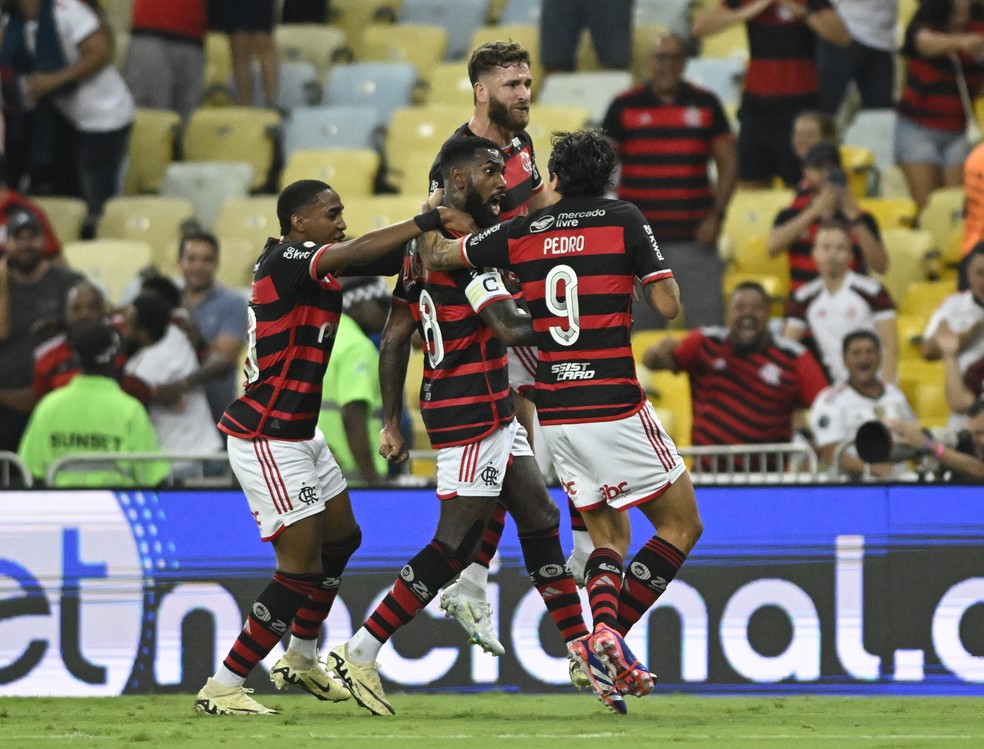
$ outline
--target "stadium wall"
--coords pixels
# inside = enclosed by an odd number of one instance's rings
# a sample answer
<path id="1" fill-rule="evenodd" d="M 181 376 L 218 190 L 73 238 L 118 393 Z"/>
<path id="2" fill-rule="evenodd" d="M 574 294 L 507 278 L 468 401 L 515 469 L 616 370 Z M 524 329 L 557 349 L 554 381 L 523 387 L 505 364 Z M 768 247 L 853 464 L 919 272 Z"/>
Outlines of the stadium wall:
<path id="1" fill-rule="evenodd" d="M 653 613 L 630 633 L 629 644 L 660 676 L 661 690 L 703 693 L 984 694 L 984 514 L 980 487 L 868 486 L 698 488 L 705 533 L 694 554 Z M 274 567 L 271 548 L 261 542 L 242 495 L 237 492 L 7 491 L 0 494 L 0 695 L 104 696 L 131 693 L 194 692 L 214 670 L 241 627 L 245 610 Z M 534 693 L 570 690 L 563 648 L 536 593 L 528 585 L 514 528 L 509 525 L 492 573 L 490 593 L 506 655 L 497 660 L 468 645 L 460 628 L 433 604 L 381 652 L 382 676 L 389 691 L 502 689 Z M 326 627 L 329 647 L 348 638 L 388 589 L 401 565 L 430 539 L 438 504 L 430 490 L 352 492 L 365 543 L 353 559 Z M 641 516 L 633 513 L 634 548 L 652 533 Z M 262 668 L 247 682 L 259 692 L 273 691 Z"/>

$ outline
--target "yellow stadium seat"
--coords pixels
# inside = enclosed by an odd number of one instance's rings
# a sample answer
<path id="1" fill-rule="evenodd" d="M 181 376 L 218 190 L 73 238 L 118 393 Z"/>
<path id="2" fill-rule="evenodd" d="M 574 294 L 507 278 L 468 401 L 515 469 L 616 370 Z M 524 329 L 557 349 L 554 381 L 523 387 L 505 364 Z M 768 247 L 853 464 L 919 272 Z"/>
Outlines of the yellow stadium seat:
<path id="1" fill-rule="evenodd" d="M 861 209 L 871 214 L 877 222 L 881 232 L 893 228 L 912 228 L 915 224 L 917 213 L 917 207 L 915 201 L 908 197 L 871 197 L 859 200 L 858 204 Z"/>
<path id="2" fill-rule="evenodd" d="M 956 283 L 949 281 L 920 281 L 909 284 L 901 300 L 898 304 L 898 311 L 902 314 L 913 314 L 929 316 L 937 309 L 945 298 L 956 291 Z"/>
<path id="3" fill-rule="evenodd" d="M 953 231 L 959 226 L 962 220 L 965 198 L 963 187 L 945 187 L 933 191 L 918 217 L 918 226 L 932 234 L 936 248 L 942 250 L 946 247 Z"/>
<path id="4" fill-rule="evenodd" d="M 189 200 L 182 198 L 151 196 L 125 196 L 110 199 L 106 203 L 97 228 L 97 235 L 99 239 L 143 240 L 151 246 L 151 259 L 159 270 L 169 273 L 175 271 L 178 242 L 181 235 L 181 223 L 195 216 L 194 206 Z"/>
<path id="5" fill-rule="evenodd" d="M 473 101 L 473 89 L 469 78 L 466 64 L 460 62 L 440 63 L 431 70 L 424 95 L 425 105 L 446 105 L 464 107 L 470 107 Z"/>
<path id="6" fill-rule="evenodd" d="M 427 186 L 427 174 L 408 173 L 409 162 L 417 156 L 415 166 L 419 168 L 420 160 L 428 158 L 433 162 L 441 147 L 454 130 L 470 118 L 471 108 L 467 100 L 455 105 L 431 105 L 420 107 L 406 107 L 395 110 L 391 118 L 385 141 L 385 151 L 387 171 L 387 181 L 399 190 L 409 192 L 423 192 Z"/>
<path id="7" fill-rule="evenodd" d="M 425 199 L 429 193 L 429 184 L 428 177 L 438 151 L 432 152 L 421 150 L 407 154 L 404 158 L 400 168 L 400 174 L 389 173 L 388 183 L 397 188 L 402 195 L 415 196 L 420 200 Z"/>
<path id="8" fill-rule="evenodd" d="M 256 196 L 258 197 L 232 198 L 224 203 L 212 229 L 224 247 L 230 240 L 243 240 L 253 248 L 253 258 L 259 255 L 269 237 L 277 237 L 281 236 L 276 211 L 277 196 Z M 239 251 L 248 255 L 248 249 L 244 245 Z M 222 260 L 220 266 L 226 262 Z"/>
<path id="9" fill-rule="evenodd" d="M 380 196 L 359 198 L 345 201 L 344 217 L 348 226 L 347 234 L 354 237 L 362 235 L 369 231 L 412 218 L 418 213 L 424 198 L 420 196 L 388 196 Z"/>
<path id="10" fill-rule="evenodd" d="M 741 23 L 736 23 L 715 34 L 704 37 L 700 43 L 700 53 L 702 57 L 721 58 L 735 57 L 747 60 L 749 56 L 748 42 L 745 25 Z"/>
<path id="11" fill-rule="evenodd" d="M 281 189 L 287 185 L 300 179 L 314 179 L 321 180 L 331 185 L 344 201 L 351 198 L 372 195 L 380 160 L 379 154 L 371 149 L 324 149 L 322 150 L 299 150 L 292 153 L 282 173 L 280 181 Z"/>
<path id="12" fill-rule="evenodd" d="M 913 229 L 891 228 L 882 231 L 882 239 L 888 253 L 889 260 L 887 273 L 876 275 L 885 285 L 897 304 L 902 300 L 911 284 L 926 280 L 925 268 L 928 254 L 934 251 L 933 237 L 926 231 Z"/>
<path id="13" fill-rule="evenodd" d="M 726 259 L 732 259 L 735 255 L 737 248 L 752 240 L 766 240 L 778 213 L 792 202 L 794 195 L 793 190 L 783 189 L 751 190 L 746 189 L 736 189 L 729 205 L 719 241 L 721 256 Z"/>
<path id="14" fill-rule="evenodd" d="M 231 49 L 228 34 L 216 31 L 206 33 L 204 48 L 205 54 L 204 81 L 205 97 L 206 103 L 218 105 L 228 105 L 232 99 L 232 93 L 230 85 L 232 69 Z"/>
<path id="15" fill-rule="evenodd" d="M 339 27 L 319 24 L 277 24 L 274 29 L 274 38 L 280 58 L 284 61 L 303 61 L 312 63 L 320 74 L 326 72 L 336 61 L 348 59 L 351 55 L 345 30 Z"/>
<path id="16" fill-rule="evenodd" d="M 855 198 L 860 200 L 868 195 L 868 180 L 875 167 L 875 158 L 872 151 L 862 146 L 850 145 L 840 145 L 840 152 L 843 168 L 847 176 L 848 183 Z"/>
<path id="17" fill-rule="evenodd" d="M 936 361 L 931 362 L 920 359 L 907 359 L 900 362 L 899 373 L 899 385 L 916 414 L 920 423 L 925 427 L 940 427 L 945 425 L 951 413 L 945 401 L 944 380 L 944 370 L 942 362 Z"/>
<path id="18" fill-rule="evenodd" d="M 216 274 L 218 280 L 225 285 L 232 288 L 248 288 L 252 282 L 254 265 L 262 250 L 262 246 L 257 246 L 255 241 L 241 237 L 225 237 L 219 236 L 220 246 L 219 265 Z"/>
<path id="19" fill-rule="evenodd" d="M 79 198 L 56 196 L 40 196 L 31 198 L 44 212 L 56 234 L 61 244 L 79 239 L 82 227 L 88 212 L 86 203 Z"/>
<path id="20" fill-rule="evenodd" d="M 543 179 L 547 179 L 546 167 L 552 150 L 550 139 L 553 132 L 558 131 L 573 131 L 583 128 L 590 122 L 591 112 L 586 108 L 575 106 L 540 105 L 533 108 L 531 119 L 526 129 L 532 139 L 536 161 Z"/>
<path id="21" fill-rule="evenodd" d="M 673 428 L 671 431 L 668 425 L 664 425 L 671 437 L 678 446 L 687 446 L 691 444 L 691 436 L 692 416 L 690 382 L 686 374 L 662 370 L 654 371 L 646 384 L 647 397 L 657 410 L 670 410 L 673 415 Z"/>
<path id="22" fill-rule="evenodd" d="M 200 108 L 193 113 L 186 127 L 183 139 L 184 156 L 187 161 L 246 161 L 254 168 L 253 189 L 259 189 L 267 182 L 273 161 L 276 130 L 280 122 L 280 117 L 276 110 L 248 107 L 225 107 L 221 108 Z"/>
<path id="23" fill-rule="evenodd" d="M 897 327 L 899 346 L 900 361 L 922 360 L 921 345 L 922 336 L 928 321 L 928 317 L 924 315 L 912 314 L 898 314 L 897 319 Z"/>
<path id="24" fill-rule="evenodd" d="M 668 338 L 680 339 L 689 331 L 683 330 L 658 330 L 649 329 L 645 330 L 634 330 L 631 337 L 631 345 L 635 361 L 641 363 L 644 355 L 647 350 L 654 345 Z"/>
<path id="25" fill-rule="evenodd" d="M 785 304 L 789 288 L 788 274 L 784 276 L 779 276 L 771 274 L 743 273 L 727 270 L 722 281 L 722 290 L 726 304 L 731 294 L 739 284 L 748 281 L 755 282 L 761 285 L 768 295 L 772 303 L 771 308 L 771 315 L 775 317 L 782 317 L 785 313 Z"/>
<path id="26" fill-rule="evenodd" d="M 442 61 L 447 47 L 448 37 L 447 31 L 443 27 L 417 24 L 369 24 L 363 31 L 361 39 L 355 50 L 357 61 L 409 62 L 415 66 L 422 86 L 421 98 L 423 98 L 430 72 Z"/>
<path id="27" fill-rule="evenodd" d="M 173 159 L 175 146 L 181 126 L 181 118 L 177 113 L 167 110 L 159 110 L 139 108 L 136 112 L 128 146 L 127 166 L 124 181 L 124 194 L 155 193 L 159 188 L 168 165 Z"/>
<path id="28" fill-rule="evenodd" d="M 402 4 L 402 0 L 331 0 L 330 6 L 331 12 L 331 23 L 345 30 L 350 48 L 356 48 L 361 39 L 362 32 L 368 25 L 375 21 L 391 21 L 395 19 L 398 11 Z"/>
<path id="29" fill-rule="evenodd" d="M 70 242 L 63 246 L 63 255 L 68 266 L 84 274 L 87 278 L 103 288 L 108 302 L 113 306 L 121 303 L 125 291 L 137 278 L 141 270 L 150 266 L 152 261 L 150 245 L 146 241 L 127 239 L 96 239 Z"/>
<path id="30" fill-rule="evenodd" d="M 789 277 L 788 259 L 784 254 L 770 256 L 767 249 L 767 243 L 764 237 L 752 239 L 746 239 L 738 244 L 731 259 L 732 263 L 731 268 L 736 273 L 773 275 L 780 278 Z"/>

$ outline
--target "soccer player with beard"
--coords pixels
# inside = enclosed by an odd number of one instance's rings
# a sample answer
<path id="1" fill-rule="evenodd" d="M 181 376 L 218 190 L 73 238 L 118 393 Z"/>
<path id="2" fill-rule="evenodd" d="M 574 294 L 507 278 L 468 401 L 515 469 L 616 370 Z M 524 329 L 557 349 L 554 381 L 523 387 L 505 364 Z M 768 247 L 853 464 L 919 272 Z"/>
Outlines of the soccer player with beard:
<path id="1" fill-rule="evenodd" d="M 498 503 L 505 505 L 515 519 L 528 572 L 566 644 L 587 636 L 574 580 L 565 567 L 559 539 L 559 511 L 549 495 L 522 426 L 515 418 L 507 376 L 505 344 L 533 341 L 532 319 L 518 307 L 495 269 L 458 270 L 452 273 L 425 273 L 414 242 L 407 244 L 403 272 L 397 284 L 389 317 L 381 339 L 380 378 L 385 410 L 380 452 L 392 462 L 403 462 L 409 457 L 399 427 L 411 337 L 416 329 L 423 339 L 425 360 L 420 405 L 432 446 L 438 450 L 437 467 L 440 516 L 433 540 L 405 565 L 391 591 L 351 639 L 331 652 L 335 670 L 359 704 L 378 715 L 395 714 L 384 695 L 375 660 L 381 648 L 396 630 L 410 622 L 471 559 L 486 523 Z M 481 228 L 496 224 L 505 189 L 503 154 L 492 140 L 477 138 L 453 138 L 443 145 L 439 158 L 446 185 L 444 204 L 469 212 Z M 625 703 L 616 695 L 613 710 Z"/>
<path id="2" fill-rule="evenodd" d="M 290 629 L 290 646 L 271 671 L 270 678 L 281 690 L 292 684 L 322 700 L 349 699 L 348 691 L 331 679 L 318 657 L 317 637 L 336 596 L 344 568 L 361 541 L 345 481 L 317 426 L 322 398 L 322 385 L 342 309 L 342 288 L 336 276 L 394 274 L 402 256 L 393 252 L 426 230 L 444 227 L 465 232 L 474 223 L 466 214 L 442 207 L 346 241 L 342 199 L 328 184 L 315 180 L 303 180 L 288 185 L 276 201 L 281 238 L 269 240 L 257 261 L 248 312 L 248 342 L 245 393 L 227 408 L 218 427 L 228 435 L 228 458 L 251 507 L 262 541 L 271 541 L 278 565 L 271 581 L 250 606 L 245 626 L 215 675 L 199 691 L 194 708 L 203 714 L 276 714 L 250 697 L 244 680 Z"/>
<path id="3" fill-rule="evenodd" d="M 468 61 L 469 78 L 473 87 L 474 110 L 471 119 L 456 130 L 449 139 L 476 137 L 486 137 L 501 149 L 505 159 L 506 192 L 501 202 L 498 220 L 504 221 L 548 205 L 553 199 L 537 168 L 532 141 L 525 129 L 529 123 L 532 81 L 529 52 L 514 42 L 491 41 L 474 49 Z M 441 608 L 458 620 L 476 644 L 495 656 L 504 652 L 492 625 L 492 612 L 486 596 L 489 563 L 496 551 L 503 528 L 505 509 L 499 506 L 489 524 L 477 560 L 463 571 L 457 582 L 448 587 L 441 599 Z M 510 387 L 519 397 L 514 400 L 517 416 L 531 439 L 536 417 L 532 404 L 526 397 L 532 390 L 537 359 L 535 346 L 513 346 L 508 349 L 508 370 Z M 575 556 L 582 558 L 578 566 L 582 566 L 591 548 L 580 517 L 571 504 L 572 525 L 575 541 Z M 445 185 L 438 158 L 430 171 L 431 205 L 439 203 Z"/>
<path id="4" fill-rule="evenodd" d="M 594 623 L 593 633 L 570 647 L 600 697 L 606 695 L 589 660 L 596 656 L 604 660 L 618 691 L 643 697 L 654 689 L 654 678 L 627 647 L 622 636 L 651 607 L 673 579 L 702 532 L 694 491 L 682 457 L 661 425 L 638 380 L 630 343 L 633 284 L 638 277 L 650 304 L 669 320 L 680 312 L 679 289 L 656 244 L 648 223 L 633 204 L 605 198 L 617 161 L 612 143 L 599 130 L 555 134 L 549 165 L 552 190 L 561 197 L 555 204 L 464 239 L 448 240 L 431 231 L 418 241 L 423 264 L 430 272 L 490 266 L 511 269 L 518 277 L 533 320 L 539 354 L 534 399 L 553 460 L 569 497 L 582 513 L 595 547 L 584 572 Z M 637 506 L 657 531 L 629 563 L 623 566 L 631 532 L 625 510 Z"/>

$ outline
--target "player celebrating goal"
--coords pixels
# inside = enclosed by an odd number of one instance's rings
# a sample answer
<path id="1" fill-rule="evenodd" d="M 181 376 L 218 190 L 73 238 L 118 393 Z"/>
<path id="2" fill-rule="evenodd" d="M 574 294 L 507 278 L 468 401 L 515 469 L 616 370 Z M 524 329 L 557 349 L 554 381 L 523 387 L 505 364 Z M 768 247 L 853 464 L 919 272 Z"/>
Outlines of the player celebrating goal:
<path id="1" fill-rule="evenodd" d="M 246 359 L 246 392 L 225 411 L 219 426 L 228 436 L 229 461 L 246 495 L 262 539 L 273 544 L 277 567 L 271 581 L 251 605 L 244 628 L 221 666 L 198 693 L 194 708 L 209 715 L 277 714 L 253 699 L 243 685 L 247 676 L 290 629 L 290 646 L 271 671 L 271 679 L 280 690 L 292 684 L 322 700 L 348 700 L 349 692 L 329 676 L 317 653 L 317 637 L 338 591 L 343 570 L 361 541 L 361 532 L 353 514 L 345 480 L 316 425 L 321 405 L 322 385 L 342 308 L 341 286 L 333 274 L 373 275 L 397 272 L 401 255 L 384 256 L 429 229 L 446 228 L 464 232 L 474 225 L 467 215 L 443 207 L 346 242 L 341 197 L 322 181 L 304 180 L 287 185 L 277 200 L 277 214 L 283 238 L 269 240 L 257 261 L 248 313 L 249 348 Z"/>
<path id="2" fill-rule="evenodd" d="M 636 377 L 630 344 L 632 287 L 636 276 L 643 282 L 649 304 L 668 319 L 679 313 L 679 290 L 643 216 L 632 204 L 602 198 L 610 184 L 617 157 L 609 141 L 597 130 L 557 134 L 549 163 L 551 186 L 561 199 L 555 204 L 463 239 L 449 240 L 432 231 L 418 242 L 425 267 L 436 272 L 471 267 L 509 268 L 518 276 L 533 319 L 539 355 L 534 398 L 552 457 L 569 496 L 583 514 L 595 548 L 586 564 L 585 577 L 594 623 L 593 632 L 571 648 L 590 680 L 597 681 L 587 662 L 592 653 L 604 659 L 619 691 L 641 696 L 653 690 L 653 677 L 626 646 L 622 636 L 657 601 L 703 532 L 692 484 L 676 446 L 663 430 Z M 622 572 L 631 534 L 624 511 L 638 506 L 657 531 Z"/>

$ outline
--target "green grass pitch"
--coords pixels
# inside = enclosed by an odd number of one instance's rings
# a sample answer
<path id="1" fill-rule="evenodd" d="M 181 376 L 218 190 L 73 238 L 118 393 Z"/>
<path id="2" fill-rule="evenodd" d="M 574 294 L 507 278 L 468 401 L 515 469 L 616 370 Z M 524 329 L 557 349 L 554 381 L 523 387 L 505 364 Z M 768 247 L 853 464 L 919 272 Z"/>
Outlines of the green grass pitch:
<path id="1" fill-rule="evenodd" d="M 198 748 L 279 747 L 283 749 L 360 749 L 458 747 L 462 749 L 562 747 L 568 749 L 607 747 L 756 747 L 760 749 L 943 747 L 984 747 L 984 698 L 896 698 L 798 697 L 752 698 L 657 695 L 642 699 L 630 698 L 628 716 L 611 715 L 591 695 L 532 695 L 487 693 L 463 695 L 437 694 L 393 694 L 396 718 L 373 717 L 353 703 L 323 704 L 306 695 L 262 695 L 263 704 L 284 710 L 279 716 L 216 717 L 195 714 L 192 695 L 130 696 L 107 698 L 0 698 L 0 748 L 17 749 L 137 747 Z"/>

